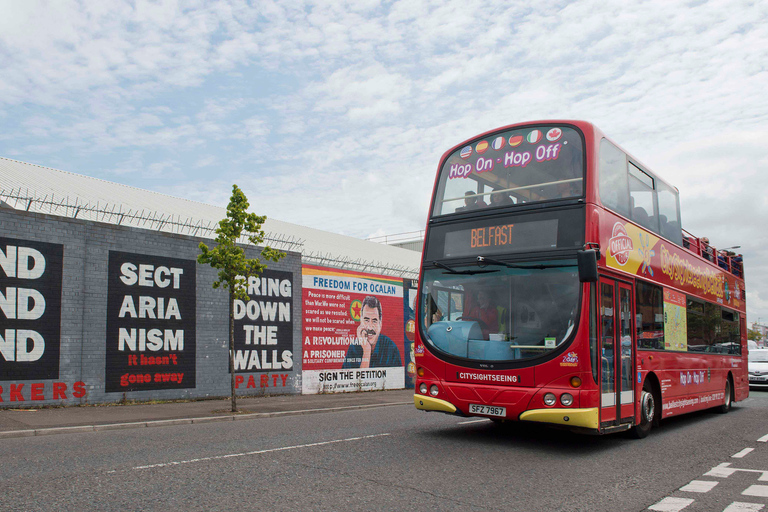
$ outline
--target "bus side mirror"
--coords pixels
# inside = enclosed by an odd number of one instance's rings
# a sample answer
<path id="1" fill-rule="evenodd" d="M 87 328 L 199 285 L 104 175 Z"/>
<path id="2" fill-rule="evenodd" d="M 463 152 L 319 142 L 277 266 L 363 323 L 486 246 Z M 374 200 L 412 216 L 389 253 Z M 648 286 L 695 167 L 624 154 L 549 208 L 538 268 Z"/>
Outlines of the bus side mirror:
<path id="1" fill-rule="evenodd" d="M 581 250 L 577 252 L 577 257 L 579 278 L 580 282 L 596 282 L 598 278 L 597 263 L 599 256 L 599 250 L 595 249 L 590 249 L 586 250 Z"/>

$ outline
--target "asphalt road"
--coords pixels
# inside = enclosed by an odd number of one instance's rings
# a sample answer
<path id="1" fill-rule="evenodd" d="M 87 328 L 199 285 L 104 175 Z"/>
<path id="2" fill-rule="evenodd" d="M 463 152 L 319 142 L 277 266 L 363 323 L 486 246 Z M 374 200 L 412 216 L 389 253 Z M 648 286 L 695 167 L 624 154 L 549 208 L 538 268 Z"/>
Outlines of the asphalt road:
<path id="1" fill-rule="evenodd" d="M 743 495 L 745 490 L 761 494 L 760 484 L 768 491 L 768 442 L 757 441 L 768 434 L 768 392 L 752 392 L 750 399 L 739 404 L 726 416 L 705 412 L 669 420 L 642 441 L 619 436 L 590 437 L 534 426 L 498 427 L 491 422 L 416 411 L 411 405 L 256 420 L 8 439 L 0 441 L 0 510 L 405 510 L 606 511 L 675 510 L 684 502 L 686 512 L 727 510 L 735 502 L 753 504 L 753 508 L 732 508 L 728 510 L 758 510 L 757 505 L 768 505 L 768 496 Z M 715 482 L 683 488 L 693 481 Z M 718 476 L 704 475 L 720 465 Z"/>

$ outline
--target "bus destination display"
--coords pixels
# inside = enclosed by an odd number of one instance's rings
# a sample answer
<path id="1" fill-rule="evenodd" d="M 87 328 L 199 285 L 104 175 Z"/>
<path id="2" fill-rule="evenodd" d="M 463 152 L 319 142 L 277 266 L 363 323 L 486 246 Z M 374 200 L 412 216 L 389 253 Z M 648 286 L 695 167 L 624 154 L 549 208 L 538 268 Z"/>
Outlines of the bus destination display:
<path id="1" fill-rule="evenodd" d="M 557 248 L 557 241 L 558 219 L 552 219 L 524 222 L 505 223 L 482 226 L 445 233 L 444 257 L 459 257 L 477 255 L 488 255 L 513 252 L 543 250 Z"/>

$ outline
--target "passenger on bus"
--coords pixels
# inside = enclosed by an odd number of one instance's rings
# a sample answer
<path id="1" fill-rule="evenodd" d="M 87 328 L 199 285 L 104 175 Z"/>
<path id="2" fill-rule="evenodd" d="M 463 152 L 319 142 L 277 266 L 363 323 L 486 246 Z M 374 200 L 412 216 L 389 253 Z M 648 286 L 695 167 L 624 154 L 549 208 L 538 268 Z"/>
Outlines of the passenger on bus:
<path id="1" fill-rule="evenodd" d="M 644 227 L 648 227 L 651 225 L 651 221 L 650 217 L 645 208 L 641 207 L 634 207 L 632 215 L 633 219 L 639 224 Z"/>
<path id="2" fill-rule="evenodd" d="M 466 211 L 484 208 L 488 206 L 483 200 L 483 199 L 477 196 L 477 193 L 470 190 L 465 192 L 465 206 L 456 209 L 457 212 L 462 211 Z"/>
<path id="3" fill-rule="evenodd" d="M 508 193 L 504 192 L 494 192 L 491 194 L 490 205 L 491 207 L 510 205 L 514 203 Z"/>
<path id="4" fill-rule="evenodd" d="M 742 268 L 743 258 L 741 254 L 737 254 L 731 258 L 732 268 L 732 273 L 738 277 L 742 276 Z"/>
<path id="5" fill-rule="evenodd" d="M 482 331 L 484 339 L 489 339 L 489 334 L 492 329 L 498 329 L 498 314 L 497 310 L 491 303 L 491 298 L 489 292 L 481 289 L 477 295 L 477 302 L 462 319 L 469 321 L 473 320 L 478 322 Z"/>
<path id="6" fill-rule="evenodd" d="M 427 304 L 425 318 L 425 324 L 428 326 L 434 323 L 441 321 L 443 317 L 443 313 L 438 306 L 432 295 L 429 295 L 427 299 Z"/>
<path id="7" fill-rule="evenodd" d="M 670 228 L 669 224 L 668 219 L 665 215 L 661 214 L 658 218 L 659 218 L 659 233 L 663 236 L 668 236 L 668 233 L 670 233 Z"/>
<path id="8" fill-rule="evenodd" d="M 717 260 L 718 266 L 724 269 L 728 270 L 729 266 L 728 265 L 728 260 L 729 256 L 726 251 L 722 250 L 721 249 L 718 253 Z"/>
<path id="9" fill-rule="evenodd" d="M 540 179 L 547 185 L 541 189 L 542 199 L 559 199 L 582 195 L 583 157 L 578 141 L 573 140 L 573 145 L 564 140 L 557 155 L 556 159 L 540 163 L 538 168 L 541 172 Z"/>
<path id="10" fill-rule="evenodd" d="M 706 259 L 710 261 L 714 262 L 714 252 L 713 248 L 709 245 L 709 241 L 708 237 L 703 237 L 700 239 L 701 243 L 702 256 Z"/>

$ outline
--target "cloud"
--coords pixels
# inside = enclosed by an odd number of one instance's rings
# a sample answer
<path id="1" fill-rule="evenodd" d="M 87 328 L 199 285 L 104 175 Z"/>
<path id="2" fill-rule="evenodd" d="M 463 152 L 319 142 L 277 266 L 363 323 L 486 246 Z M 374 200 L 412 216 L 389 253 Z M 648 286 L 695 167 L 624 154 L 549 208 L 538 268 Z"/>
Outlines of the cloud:
<path id="1" fill-rule="evenodd" d="M 148 2 L 72 3 L 7 2 L 0 20 L 0 128 L 0 154 L 96 175 L 111 172 L 128 185 L 145 186 L 150 172 L 155 189 L 225 206 L 233 181 L 248 189 L 255 210 L 279 219 L 357 236 L 423 230 L 438 160 L 445 150 L 476 134 L 522 120 L 577 118 L 589 120 L 681 191 L 683 226 L 721 246 L 743 245 L 750 316 L 768 317 L 768 273 L 763 225 L 768 219 L 764 141 L 768 124 L 768 69 L 768 4 L 727 0 L 686 3 L 657 0 L 635 3 L 584 0 L 538 4 L 473 0 L 436 2 L 427 0 L 300 2 Z"/>
<path id="2" fill-rule="evenodd" d="M 347 116 L 350 121 L 378 123 L 402 111 L 401 101 L 408 97 L 411 89 L 411 81 L 403 75 L 389 72 L 382 64 L 360 68 L 345 68 L 335 71 L 322 83 L 311 84 L 305 89 L 305 93 L 315 98 L 315 111 L 337 113 Z"/>
<path id="3" fill-rule="evenodd" d="M 195 165 L 195 167 L 200 168 L 208 167 L 212 165 L 217 162 L 217 157 L 213 156 L 214 155 L 210 155 L 199 159 Z"/>

